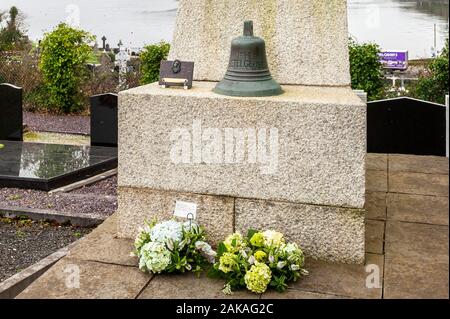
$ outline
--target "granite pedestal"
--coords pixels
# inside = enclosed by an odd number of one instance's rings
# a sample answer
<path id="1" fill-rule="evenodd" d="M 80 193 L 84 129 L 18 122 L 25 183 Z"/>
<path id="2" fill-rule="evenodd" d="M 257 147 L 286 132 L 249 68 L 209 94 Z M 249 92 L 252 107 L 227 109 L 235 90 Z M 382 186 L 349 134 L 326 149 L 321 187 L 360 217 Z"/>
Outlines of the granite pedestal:
<path id="1" fill-rule="evenodd" d="M 361 263 L 364 257 L 364 214 L 365 172 L 364 161 L 366 150 L 365 136 L 366 106 L 349 88 L 294 86 L 283 86 L 284 94 L 276 97 L 252 98 L 227 97 L 212 93 L 215 82 L 194 82 L 193 90 L 161 89 L 155 83 L 119 93 L 119 178 L 118 182 L 119 202 L 119 236 L 133 238 L 145 219 L 166 219 L 172 216 L 176 200 L 186 200 L 198 203 L 198 219 L 207 229 L 213 242 L 216 243 L 235 230 L 246 232 L 248 228 L 270 228 L 286 233 L 287 237 L 298 242 L 309 256 L 334 261 Z"/>

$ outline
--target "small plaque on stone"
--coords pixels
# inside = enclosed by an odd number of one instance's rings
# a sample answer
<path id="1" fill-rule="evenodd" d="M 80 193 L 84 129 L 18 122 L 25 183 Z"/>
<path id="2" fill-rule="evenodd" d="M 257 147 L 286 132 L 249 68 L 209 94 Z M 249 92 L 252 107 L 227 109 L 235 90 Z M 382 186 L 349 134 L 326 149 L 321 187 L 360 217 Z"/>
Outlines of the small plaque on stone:
<path id="1" fill-rule="evenodd" d="M 163 88 L 174 86 L 180 86 L 186 89 L 192 88 L 194 66 L 194 62 L 188 62 L 177 60 L 171 61 L 167 61 L 163 60 L 165 61 L 161 61 L 160 68 L 160 72 L 159 85 Z"/>
<path id="2" fill-rule="evenodd" d="M 196 218 L 197 205 L 196 203 L 181 201 L 176 201 L 174 213 L 174 217 L 175 216 L 183 218 L 195 220 Z"/>

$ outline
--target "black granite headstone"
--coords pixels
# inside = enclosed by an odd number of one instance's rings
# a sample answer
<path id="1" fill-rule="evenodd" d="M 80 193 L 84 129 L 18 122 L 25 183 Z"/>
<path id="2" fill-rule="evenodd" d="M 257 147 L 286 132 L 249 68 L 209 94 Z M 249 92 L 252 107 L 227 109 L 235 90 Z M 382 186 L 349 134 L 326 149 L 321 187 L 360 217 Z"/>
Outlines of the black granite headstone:
<path id="1" fill-rule="evenodd" d="M 8 84 L 0 84 L 0 140 L 9 140 L 22 141 L 23 122 L 22 111 L 22 88 L 16 87 L 12 85 Z"/>
<path id="2" fill-rule="evenodd" d="M 90 97 L 91 126 L 91 145 L 96 146 L 102 146 L 117 147 L 118 133 L 118 95 L 109 93 L 107 94 L 98 95 Z"/>
<path id="3" fill-rule="evenodd" d="M 438 104 L 414 99 L 406 97 L 391 99 L 371 102 L 367 103 L 367 151 L 370 153 L 387 153 L 442 156 L 446 156 L 446 106 Z"/>

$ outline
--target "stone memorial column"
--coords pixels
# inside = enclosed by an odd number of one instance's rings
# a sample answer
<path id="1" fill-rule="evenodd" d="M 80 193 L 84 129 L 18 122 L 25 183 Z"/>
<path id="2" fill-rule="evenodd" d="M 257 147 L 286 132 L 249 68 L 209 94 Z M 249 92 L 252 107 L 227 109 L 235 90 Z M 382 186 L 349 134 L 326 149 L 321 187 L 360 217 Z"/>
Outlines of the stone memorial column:
<path id="1" fill-rule="evenodd" d="M 156 83 L 121 92 L 119 96 L 119 127 L 118 234 L 123 237 L 133 238 L 144 220 L 172 218 L 176 200 L 197 203 L 197 220 L 205 226 L 213 242 L 217 242 L 233 231 L 246 232 L 248 228 L 278 230 L 299 244 L 309 256 L 330 261 L 360 263 L 364 262 L 364 221 L 366 126 L 366 106 L 350 88 L 346 0 L 309 1 L 305 0 L 180 0 L 175 33 L 169 58 L 195 62 L 194 83 L 191 90 L 173 88 L 162 89 Z M 213 92 L 214 87 L 224 76 L 228 63 L 231 40 L 242 33 L 244 20 L 254 20 L 254 33 L 266 41 L 268 62 L 273 78 L 281 84 L 284 93 L 278 96 L 253 98 L 223 96 Z"/>

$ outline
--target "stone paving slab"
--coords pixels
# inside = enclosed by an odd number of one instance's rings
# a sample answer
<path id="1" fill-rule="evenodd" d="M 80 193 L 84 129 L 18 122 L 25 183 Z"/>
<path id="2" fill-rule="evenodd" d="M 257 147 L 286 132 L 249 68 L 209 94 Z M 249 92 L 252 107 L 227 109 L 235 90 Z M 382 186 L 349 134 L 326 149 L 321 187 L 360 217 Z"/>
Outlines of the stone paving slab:
<path id="1" fill-rule="evenodd" d="M 191 274 L 169 275 L 156 275 L 142 293 L 140 294 L 139 299 L 159 299 L 163 298 L 178 299 L 259 299 L 260 295 L 249 292 L 245 290 L 235 292 L 231 295 L 226 295 L 221 292 L 224 286 L 224 281 L 219 279 L 211 279 L 206 277 L 206 274 L 202 274 L 199 279 L 196 274 L 189 273 Z"/>
<path id="2" fill-rule="evenodd" d="M 429 156 L 415 156 L 395 154 L 389 154 L 388 160 L 389 164 L 389 172 L 411 172 L 433 174 L 449 174 L 449 159 L 445 157 Z"/>
<path id="3" fill-rule="evenodd" d="M 368 253 L 383 254 L 384 250 L 384 237 L 385 223 L 384 221 L 370 220 L 365 220 L 366 239 L 365 244 L 367 254 Z"/>
<path id="4" fill-rule="evenodd" d="M 386 249 L 385 266 L 384 297 L 389 299 L 394 298 L 449 298 L 449 264 L 448 253 L 449 249 L 448 226 L 417 224 L 419 223 L 412 223 L 388 221 L 386 229 Z"/>
<path id="5" fill-rule="evenodd" d="M 387 212 L 388 219 L 393 220 L 442 225 L 449 225 L 449 198 L 447 197 L 407 194 L 389 193 L 387 196 L 388 207 Z"/>
<path id="6" fill-rule="evenodd" d="M 147 274 L 142 273 L 138 268 L 72 259 L 66 257 L 62 259 L 24 291 L 16 298 L 21 299 L 38 299 L 42 298 L 61 299 L 100 299 L 135 298 L 149 281 L 152 278 Z M 78 269 L 80 274 L 79 287 L 76 286 L 75 276 Z"/>
<path id="7" fill-rule="evenodd" d="M 366 278 L 370 273 L 365 271 L 365 265 L 334 264 L 328 263 L 322 261 L 307 259 L 306 264 L 306 268 L 310 274 L 302 278 L 297 282 L 291 285 L 290 287 L 298 290 L 326 294 L 330 294 L 355 298 L 363 298 L 378 299 L 382 297 L 382 288 L 366 288 Z M 383 270 L 383 255 L 369 254 L 366 254 L 366 265 L 373 264 L 378 265 L 380 272 L 380 282 L 382 282 Z"/>
<path id="8" fill-rule="evenodd" d="M 449 176 L 442 174 L 427 174 L 421 173 L 399 172 L 389 172 L 389 192 L 398 193 L 403 193 L 424 195 L 443 196 L 449 196 Z"/>
<path id="9" fill-rule="evenodd" d="M 370 153 L 366 154 L 366 170 L 378 170 L 387 171 L 388 165 L 388 154 L 383 154 Z"/>
<path id="10" fill-rule="evenodd" d="M 388 174 L 386 171 L 376 170 L 367 170 L 366 173 L 366 192 L 387 192 L 388 190 Z"/>
<path id="11" fill-rule="evenodd" d="M 369 274 L 363 265 L 332 264 L 307 258 L 306 266 L 310 274 L 290 286 L 289 290 L 283 295 L 270 290 L 261 296 L 244 291 L 237 292 L 230 298 L 279 298 L 299 299 L 346 298 L 449 298 L 448 187 L 448 177 L 438 165 L 448 165 L 448 160 L 427 157 L 409 161 L 401 156 L 388 156 L 376 154 L 368 157 L 368 191 L 366 197 L 366 253 L 366 265 L 378 265 L 384 288 L 366 289 L 366 279 Z M 61 260 L 21 294 L 19 298 L 227 298 L 221 292 L 223 281 L 204 278 L 199 280 L 193 275 L 158 276 L 152 277 L 139 271 L 136 258 L 129 255 L 133 247 L 133 241 L 116 238 L 117 218 L 114 214 L 70 251 L 69 256 Z M 81 289 L 67 289 L 65 283 L 67 265 L 79 265 L 81 272 Z M 431 161 L 432 171 L 440 174 L 427 174 L 419 172 L 424 161 Z M 383 169 L 387 159 L 392 162 L 388 172 Z M 388 173 L 390 190 L 396 193 L 387 193 Z M 385 240 L 383 250 L 383 236 Z"/>
<path id="12" fill-rule="evenodd" d="M 117 214 L 114 214 L 95 230 L 82 239 L 79 244 L 70 251 L 68 255 L 69 257 L 82 260 L 93 261 L 137 267 L 138 263 L 138 258 L 130 255 L 130 254 L 134 248 L 133 241 L 134 240 L 118 238 L 117 235 Z"/>
<path id="13" fill-rule="evenodd" d="M 365 209 L 366 211 L 366 219 L 386 220 L 386 213 L 387 209 L 386 198 L 387 194 L 384 192 L 367 192 L 366 195 Z"/>
<path id="14" fill-rule="evenodd" d="M 279 293 L 275 291 L 269 291 L 265 293 L 261 296 L 261 299 L 351 299 L 353 298 L 338 295 L 318 293 L 298 290 L 294 289 L 289 289 L 283 293 Z"/>

